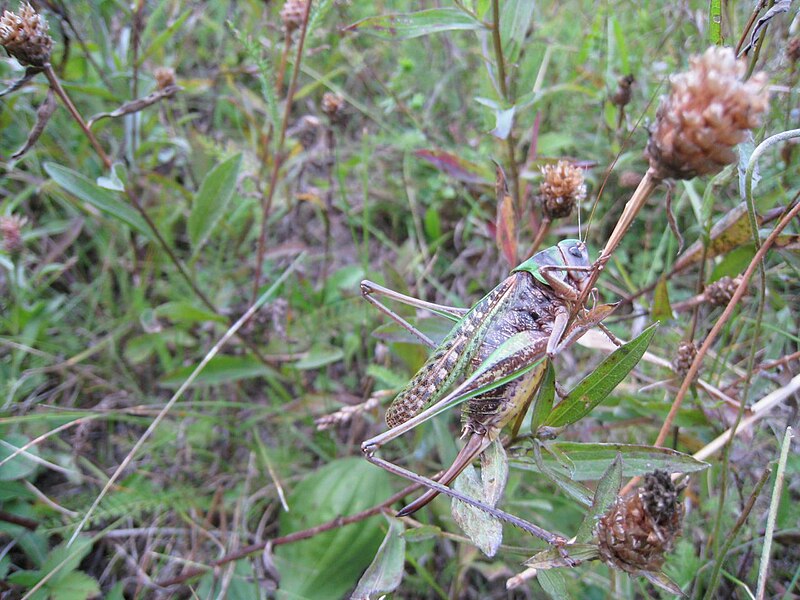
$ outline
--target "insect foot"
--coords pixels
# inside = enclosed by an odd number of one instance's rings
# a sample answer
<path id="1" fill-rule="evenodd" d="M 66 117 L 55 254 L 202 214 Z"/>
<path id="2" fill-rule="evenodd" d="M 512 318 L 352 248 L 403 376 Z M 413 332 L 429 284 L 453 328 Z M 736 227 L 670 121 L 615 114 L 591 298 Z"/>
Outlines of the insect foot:
<path id="1" fill-rule="evenodd" d="M 377 445 L 368 441 L 364 441 L 361 446 L 361 450 L 365 457 L 370 458 L 373 456 L 377 449 Z"/>

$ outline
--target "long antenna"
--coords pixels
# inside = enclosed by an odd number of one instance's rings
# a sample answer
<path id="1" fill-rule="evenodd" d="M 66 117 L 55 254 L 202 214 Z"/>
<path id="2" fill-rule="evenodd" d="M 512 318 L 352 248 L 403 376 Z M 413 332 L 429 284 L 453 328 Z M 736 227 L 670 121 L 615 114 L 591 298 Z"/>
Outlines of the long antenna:
<path id="1" fill-rule="evenodd" d="M 616 156 L 606 171 L 595 199 L 592 205 L 592 209 L 588 221 L 586 233 L 586 239 L 588 239 L 592 222 L 601 197 L 610 176 L 623 152 L 627 147 L 633 135 L 638 129 L 647 112 L 658 96 L 667 78 L 666 75 L 656 88 L 650 98 L 647 105 L 642 111 L 634 126 L 624 139 Z"/>

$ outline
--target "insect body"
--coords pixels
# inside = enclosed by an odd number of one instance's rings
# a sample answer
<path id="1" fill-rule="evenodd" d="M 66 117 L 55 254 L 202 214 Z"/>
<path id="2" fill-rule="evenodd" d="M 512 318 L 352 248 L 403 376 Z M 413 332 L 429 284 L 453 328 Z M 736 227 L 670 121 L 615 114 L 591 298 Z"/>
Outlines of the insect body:
<path id="1" fill-rule="evenodd" d="M 535 255 L 512 271 L 509 276 L 468 311 L 435 305 L 408 298 L 367 282 L 362 282 L 362 291 L 367 299 L 431 345 L 427 338 L 372 297 L 371 293 L 381 293 L 398 300 L 433 309 L 459 320 L 423 366 L 396 398 L 386 412 L 386 421 L 391 430 L 362 443 L 362 450 L 368 459 L 385 468 L 387 463 L 373 456 L 382 445 L 451 406 L 466 401 L 462 411 L 466 443 L 451 466 L 439 477 L 439 483 L 446 485 L 453 480 L 496 439 L 503 427 L 524 414 L 541 380 L 546 364 L 544 360 L 574 341 L 603 317 L 578 319 L 572 327 L 567 327 L 591 269 L 586 245 L 577 240 L 566 240 Z M 400 516 L 411 514 L 426 504 L 440 492 L 431 489 L 401 511 Z M 467 379 L 447 393 L 462 375 Z"/>

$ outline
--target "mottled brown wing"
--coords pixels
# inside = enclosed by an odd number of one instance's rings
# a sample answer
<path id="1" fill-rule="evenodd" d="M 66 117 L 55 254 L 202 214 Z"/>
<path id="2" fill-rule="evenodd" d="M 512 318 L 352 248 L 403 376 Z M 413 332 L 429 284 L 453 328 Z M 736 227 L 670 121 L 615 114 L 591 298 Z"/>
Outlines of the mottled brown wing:
<path id="1" fill-rule="evenodd" d="M 514 274 L 506 279 L 483 298 L 461 319 L 407 385 L 397 396 L 386 411 L 386 423 L 391 428 L 395 427 L 419 413 L 425 406 L 438 400 L 466 367 L 495 316 L 501 311 L 508 297 L 513 293 L 519 274 Z"/>

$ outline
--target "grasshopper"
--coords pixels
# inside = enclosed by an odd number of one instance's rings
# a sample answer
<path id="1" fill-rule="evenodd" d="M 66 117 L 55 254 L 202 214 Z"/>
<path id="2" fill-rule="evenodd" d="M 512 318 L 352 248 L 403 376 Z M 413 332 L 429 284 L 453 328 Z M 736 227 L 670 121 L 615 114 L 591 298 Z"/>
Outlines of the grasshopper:
<path id="1" fill-rule="evenodd" d="M 445 488 L 498 437 L 503 427 L 516 420 L 512 432 L 516 433 L 544 375 L 547 360 L 575 341 L 609 314 L 615 305 L 604 305 L 586 313 L 578 303 L 586 288 L 592 268 L 585 243 L 571 238 L 536 254 L 513 270 L 509 276 L 469 310 L 434 304 L 403 295 L 368 281 L 361 282 L 362 296 L 434 350 L 431 356 L 387 409 L 386 420 L 389 430 L 362 443 L 362 452 L 369 461 L 393 473 L 424 484 L 430 489 L 399 512 L 398 516 L 410 515 L 441 493 L 447 493 L 513 523 L 551 543 L 559 539 L 538 527 L 519 525 L 516 518 Z M 451 466 L 434 482 L 377 457 L 375 453 L 383 445 L 452 406 L 464 402 L 462 437 L 467 441 Z M 376 294 L 420 308 L 425 308 L 457 322 L 439 346 L 375 298 Z M 467 379 L 448 392 L 461 376 Z M 583 313 L 571 323 L 572 316 Z"/>

